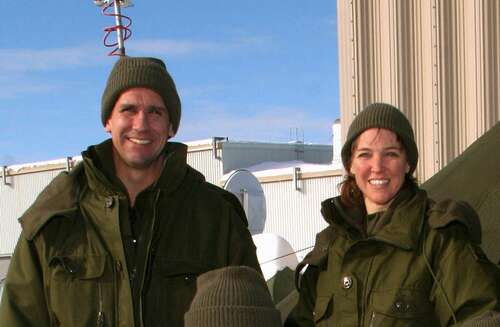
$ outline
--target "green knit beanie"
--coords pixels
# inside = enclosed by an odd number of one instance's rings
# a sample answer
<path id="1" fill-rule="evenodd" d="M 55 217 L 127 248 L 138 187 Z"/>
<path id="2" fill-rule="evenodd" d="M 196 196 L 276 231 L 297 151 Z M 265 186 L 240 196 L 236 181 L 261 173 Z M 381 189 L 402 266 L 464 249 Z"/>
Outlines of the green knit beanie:
<path id="1" fill-rule="evenodd" d="M 192 302 L 189 311 L 185 312 L 184 319 L 185 327 L 270 327 L 278 327 L 282 326 L 280 313 L 275 307 L 264 279 L 258 272 L 251 268 L 243 266 L 232 266 L 210 271 L 199 276 L 197 280 L 197 292 Z"/>
<path id="2" fill-rule="evenodd" d="M 414 138 L 414 133 L 409 121 L 402 112 L 392 105 L 384 103 L 373 103 L 364 108 L 354 119 L 349 128 L 346 140 L 342 148 L 341 153 L 343 165 L 347 170 L 347 165 L 350 160 L 352 144 L 361 133 L 367 129 L 372 128 L 382 128 L 390 130 L 397 134 L 405 147 L 407 157 L 410 168 L 409 174 L 411 175 L 415 170 L 418 160 L 418 150 Z"/>
<path id="3" fill-rule="evenodd" d="M 169 118 L 175 134 L 178 131 L 181 115 L 181 106 L 179 97 L 173 80 L 167 70 L 163 61 L 157 58 L 137 57 L 132 57 L 122 56 L 115 64 L 108 78 L 106 87 L 102 96 L 101 109 L 101 117 L 103 125 L 105 125 L 120 94 L 128 89 L 136 87 L 143 87 L 151 89 L 157 93 L 162 97 L 169 114 Z"/>

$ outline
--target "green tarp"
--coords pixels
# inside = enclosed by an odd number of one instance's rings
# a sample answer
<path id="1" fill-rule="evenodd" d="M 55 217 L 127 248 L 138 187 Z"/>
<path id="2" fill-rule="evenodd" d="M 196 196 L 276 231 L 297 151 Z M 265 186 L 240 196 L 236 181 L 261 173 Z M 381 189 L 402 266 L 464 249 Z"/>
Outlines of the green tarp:
<path id="1" fill-rule="evenodd" d="M 494 262 L 500 264 L 500 121 L 487 132 L 467 148 L 464 152 L 422 185 L 434 200 L 440 200 L 448 198 L 466 201 L 473 206 L 480 216 L 482 228 L 482 246 L 488 257 Z"/>

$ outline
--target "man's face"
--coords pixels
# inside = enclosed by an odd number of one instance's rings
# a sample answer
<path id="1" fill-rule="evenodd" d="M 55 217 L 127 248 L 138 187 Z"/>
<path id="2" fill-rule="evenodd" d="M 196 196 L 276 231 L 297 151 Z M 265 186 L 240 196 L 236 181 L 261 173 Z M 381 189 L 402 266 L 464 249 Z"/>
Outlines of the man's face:
<path id="1" fill-rule="evenodd" d="M 145 170 L 160 162 L 160 155 L 168 139 L 174 135 L 172 125 L 170 121 L 167 109 L 161 96 L 152 90 L 145 88 L 132 88 L 123 92 L 119 97 L 105 126 L 106 131 L 111 133 L 112 141 L 114 146 L 115 158 L 115 165 L 122 165 L 134 169 Z"/>

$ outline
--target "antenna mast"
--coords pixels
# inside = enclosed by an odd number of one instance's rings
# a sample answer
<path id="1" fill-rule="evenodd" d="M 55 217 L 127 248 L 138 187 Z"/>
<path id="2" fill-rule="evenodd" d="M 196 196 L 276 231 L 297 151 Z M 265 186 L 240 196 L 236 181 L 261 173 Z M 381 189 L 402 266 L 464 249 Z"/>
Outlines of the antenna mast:
<path id="1" fill-rule="evenodd" d="M 121 14 L 121 8 L 129 7 L 132 6 L 131 0 L 94 0 L 94 3 L 98 6 L 102 8 L 103 15 L 108 16 L 113 16 L 115 19 L 115 24 L 116 25 L 104 28 L 105 34 L 103 41 L 105 47 L 116 47 L 107 55 L 111 56 L 116 55 L 121 56 L 125 56 L 125 48 L 124 44 L 127 39 L 131 37 L 131 32 L 130 28 L 132 21 L 130 17 Z M 112 43 L 108 43 L 108 36 L 113 32 L 117 32 L 117 42 Z M 114 8 L 114 13 L 110 13 L 107 11 L 113 6 Z M 122 19 L 126 20 L 127 24 L 123 26 Z"/>

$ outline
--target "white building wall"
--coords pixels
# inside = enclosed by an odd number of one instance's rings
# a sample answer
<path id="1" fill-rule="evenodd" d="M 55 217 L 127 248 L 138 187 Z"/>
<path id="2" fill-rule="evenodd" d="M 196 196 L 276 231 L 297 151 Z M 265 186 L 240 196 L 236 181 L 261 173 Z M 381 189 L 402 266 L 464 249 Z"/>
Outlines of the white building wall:
<path id="1" fill-rule="evenodd" d="M 9 255 L 13 252 L 18 238 L 21 231 L 21 227 L 17 219 L 29 208 L 38 195 L 53 178 L 63 170 L 48 171 L 18 175 L 7 177 L 7 182 L 11 185 L 4 185 L 3 180 L 0 186 L 0 256 Z"/>
<path id="2" fill-rule="evenodd" d="M 202 173 L 207 181 L 217 186 L 223 174 L 222 163 L 221 159 L 214 159 L 213 152 L 210 148 L 209 150 L 195 151 L 188 151 L 187 158 L 187 163 L 192 167 Z"/>
<path id="3" fill-rule="evenodd" d="M 223 169 L 224 174 L 236 169 L 252 166 L 259 163 L 275 161 L 277 162 L 299 160 L 312 163 L 325 164 L 330 163 L 332 159 L 332 150 L 331 146 L 325 145 L 315 145 L 299 143 L 290 144 L 245 142 L 224 142 L 222 145 L 222 155 L 224 164 Z"/>
<path id="4" fill-rule="evenodd" d="M 320 212 L 321 208 L 321 202 L 328 198 L 339 195 L 338 189 L 337 185 L 343 180 L 340 171 L 338 175 L 300 180 L 299 184 L 301 188 L 300 191 L 295 190 L 293 180 L 262 183 L 262 187 L 266 198 L 267 212 L 267 216 L 264 233 L 276 233 L 283 237 L 291 244 L 295 251 L 304 250 L 296 254 L 300 258 L 309 252 L 314 244 L 316 234 L 327 226 Z"/>

